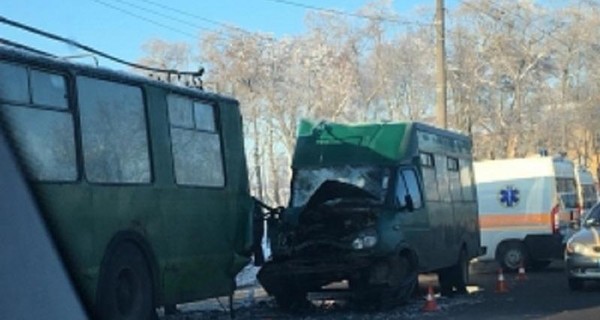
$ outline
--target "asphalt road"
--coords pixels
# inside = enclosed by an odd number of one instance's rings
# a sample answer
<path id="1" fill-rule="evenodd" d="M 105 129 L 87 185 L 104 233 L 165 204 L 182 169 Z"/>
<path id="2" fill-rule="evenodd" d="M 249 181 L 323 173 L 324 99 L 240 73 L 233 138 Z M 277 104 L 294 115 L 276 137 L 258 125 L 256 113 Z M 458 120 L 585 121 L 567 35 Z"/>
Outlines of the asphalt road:
<path id="1" fill-rule="evenodd" d="M 588 283 L 583 292 L 572 292 L 568 289 L 562 263 L 555 263 L 542 271 L 527 273 L 527 280 L 517 282 L 515 274 L 504 274 L 509 293 L 496 293 L 497 276 L 495 264 L 477 265 L 472 266 L 470 294 L 451 298 L 436 296 L 439 312 L 422 312 L 428 285 L 431 284 L 438 293 L 437 277 L 433 275 L 420 276 L 420 291 L 408 304 L 383 312 L 357 312 L 342 299 L 333 299 L 318 295 L 311 295 L 315 307 L 301 314 L 288 314 L 280 312 L 272 301 L 260 287 L 246 288 L 237 292 L 234 303 L 236 311 L 236 319 L 301 319 L 305 320 L 322 319 L 460 319 L 600 319 L 600 283 Z M 226 297 L 219 300 L 214 299 L 179 306 L 180 314 L 160 317 L 165 320 L 230 319 L 226 310 L 228 303 Z"/>
<path id="2" fill-rule="evenodd" d="M 527 281 L 516 281 L 516 274 L 505 274 L 509 291 L 508 293 L 500 294 L 495 292 L 497 277 L 495 270 L 495 265 L 475 269 L 471 279 L 473 283 L 479 290 L 471 295 L 481 298 L 481 303 L 474 304 L 447 310 L 447 314 L 439 317 L 445 319 L 600 319 L 600 285 L 594 282 L 588 283 L 582 292 L 571 292 L 568 288 L 562 263 L 555 263 L 541 271 L 527 273 Z"/>

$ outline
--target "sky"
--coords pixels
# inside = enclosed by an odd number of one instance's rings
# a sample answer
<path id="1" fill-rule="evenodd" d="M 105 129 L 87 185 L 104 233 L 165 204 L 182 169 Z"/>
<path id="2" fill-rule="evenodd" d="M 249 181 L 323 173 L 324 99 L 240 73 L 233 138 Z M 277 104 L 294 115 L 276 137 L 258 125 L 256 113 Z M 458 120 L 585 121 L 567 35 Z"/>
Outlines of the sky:
<path id="1" fill-rule="evenodd" d="M 143 56 L 142 45 L 150 39 L 158 38 L 170 41 L 181 41 L 189 43 L 193 47 L 197 47 L 198 34 L 203 31 L 223 29 L 221 24 L 230 25 L 254 32 L 266 33 L 278 38 L 288 35 L 298 35 L 305 31 L 305 16 L 311 10 L 295 4 L 352 13 L 368 4 L 367 0 L 174 0 L 167 1 L 160 0 L 4 0 L 0 8 L 0 16 L 61 36 L 129 61 L 135 62 Z M 21 43 L 60 56 L 68 56 L 82 54 L 80 50 L 64 44 L 27 33 L 0 23 L 0 38 Z M 394 9 L 403 17 L 409 17 L 417 11 L 434 14 L 435 0 L 393 0 Z M 125 67 L 101 60 L 101 65 L 116 69 L 128 69 Z M 456 4 L 459 0 L 446 0 L 446 6 L 450 7 Z M 93 62 L 92 58 L 83 58 L 83 62 Z"/>

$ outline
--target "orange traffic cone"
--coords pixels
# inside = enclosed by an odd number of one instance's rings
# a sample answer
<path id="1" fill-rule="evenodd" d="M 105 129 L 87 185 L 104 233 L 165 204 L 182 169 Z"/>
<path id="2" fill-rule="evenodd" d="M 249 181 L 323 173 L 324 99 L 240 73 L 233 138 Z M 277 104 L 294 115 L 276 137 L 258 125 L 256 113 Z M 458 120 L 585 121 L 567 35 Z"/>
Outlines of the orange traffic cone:
<path id="1" fill-rule="evenodd" d="M 435 299 L 434 291 L 432 286 L 430 285 L 428 288 L 428 293 L 426 297 L 426 302 L 422 309 L 423 311 L 428 312 L 438 311 L 440 309 L 439 308 Z"/>
<path id="2" fill-rule="evenodd" d="M 499 269 L 498 270 L 498 276 L 496 286 L 496 293 L 506 293 L 509 291 L 504 278 L 503 273 L 501 268 Z"/>
<path id="3" fill-rule="evenodd" d="M 519 267 L 517 277 L 516 275 L 516 280 L 521 281 L 526 280 L 528 279 L 525 270 L 525 268 L 522 262 Z"/>

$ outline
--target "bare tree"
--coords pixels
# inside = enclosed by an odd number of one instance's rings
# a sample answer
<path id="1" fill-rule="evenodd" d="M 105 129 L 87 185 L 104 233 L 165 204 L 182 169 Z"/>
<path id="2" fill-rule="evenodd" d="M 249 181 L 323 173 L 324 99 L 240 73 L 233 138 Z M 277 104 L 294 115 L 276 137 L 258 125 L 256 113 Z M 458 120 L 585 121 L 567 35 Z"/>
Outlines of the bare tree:
<path id="1" fill-rule="evenodd" d="M 392 8 L 391 0 L 377 0 L 360 9 L 359 14 L 372 18 L 362 19 L 314 11 L 307 15 L 307 31 L 301 35 L 276 39 L 267 35 L 230 29 L 202 35 L 197 58 L 187 45 L 153 40 L 144 46 L 146 57 L 140 61 L 153 67 L 180 68 L 201 61 L 207 72 L 204 80 L 208 89 L 235 96 L 240 101 L 245 122 L 246 143 L 254 193 L 276 203 L 285 202 L 298 120 L 303 117 L 333 121 L 413 120 L 434 123 L 433 109 L 435 98 L 434 67 L 434 39 L 432 26 L 427 23 L 404 24 Z M 597 1 L 582 0 L 563 6 L 544 6 L 533 0 L 483 0 L 462 2 L 456 11 L 449 12 L 448 37 L 449 127 L 473 136 L 476 158 L 498 158 L 524 156 L 545 148 L 552 152 L 569 150 L 584 163 L 600 161 L 600 134 L 593 117 L 599 116 L 600 70 L 599 46 L 596 40 L 600 38 L 600 10 Z"/>

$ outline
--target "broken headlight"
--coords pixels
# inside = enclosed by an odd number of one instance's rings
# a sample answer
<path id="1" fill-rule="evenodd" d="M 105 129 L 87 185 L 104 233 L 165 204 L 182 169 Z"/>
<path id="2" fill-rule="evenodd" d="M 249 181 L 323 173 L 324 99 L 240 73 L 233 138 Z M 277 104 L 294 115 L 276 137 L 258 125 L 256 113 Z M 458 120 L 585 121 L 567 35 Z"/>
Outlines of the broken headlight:
<path id="1" fill-rule="evenodd" d="M 356 250 L 360 250 L 367 249 L 374 247 L 377 243 L 378 239 L 377 234 L 374 230 L 367 230 L 358 234 L 356 238 L 352 241 L 352 248 Z"/>

